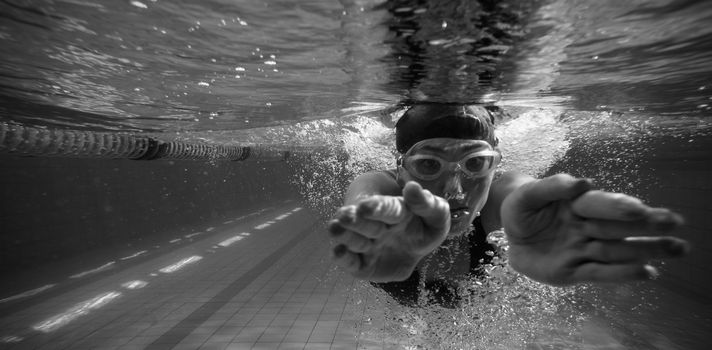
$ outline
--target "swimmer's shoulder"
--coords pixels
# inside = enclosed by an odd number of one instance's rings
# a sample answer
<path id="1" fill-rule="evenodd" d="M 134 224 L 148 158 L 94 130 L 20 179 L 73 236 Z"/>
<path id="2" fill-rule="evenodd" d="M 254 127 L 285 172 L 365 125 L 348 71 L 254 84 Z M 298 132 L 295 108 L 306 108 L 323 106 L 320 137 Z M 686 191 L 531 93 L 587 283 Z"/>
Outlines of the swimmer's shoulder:
<path id="1" fill-rule="evenodd" d="M 347 191 L 345 200 L 346 204 L 351 204 L 366 196 L 375 195 L 384 195 L 397 196 L 402 194 L 402 190 L 397 181 L 395 169 L 390 169 L 388 170 L 383 170 L 367 172 L 356 177 L 349 187 Z"/>
<path id="2" fill-rule="evenodd" d="M 488 199 L 484 207 L 481 211 L 481 219 L 485 232 L 489 232 L 500 229 L 503 225 L 501 218 L 501 210 L 502 204 L 507 196 L 518 188 L 527 183 L 536 180 L 533 177 L 516 171 L 508 171 L 497 174 L 490 188 Z"/>

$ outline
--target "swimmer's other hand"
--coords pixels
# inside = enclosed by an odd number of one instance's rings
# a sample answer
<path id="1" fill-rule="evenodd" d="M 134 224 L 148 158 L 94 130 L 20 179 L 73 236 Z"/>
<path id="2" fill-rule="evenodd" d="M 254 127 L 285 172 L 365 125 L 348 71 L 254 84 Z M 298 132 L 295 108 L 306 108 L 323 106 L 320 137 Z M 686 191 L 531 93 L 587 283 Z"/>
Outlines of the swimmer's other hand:
<path id="1" fill-rule="evenodd" d="M 501 209 L 502 221 L 510 243 L 509 262 L 514 269 L 537 281 L 558 286 L 586 282 L 620 282 L 653 278 L 659 273 L 647 262 L 652 259 L 679 257 L 689 252 L 689 244 L 684 240 L 664 235 L 670 234 L 683 223 L 682 217 L 665 208 L 652 208 L 644 204 L 638 199 L 627 195 L 594 190 L 590 181 L 585 179 L 577 179 L 565 174 L 561 174 L 525 184 L 506 197 Z"/>

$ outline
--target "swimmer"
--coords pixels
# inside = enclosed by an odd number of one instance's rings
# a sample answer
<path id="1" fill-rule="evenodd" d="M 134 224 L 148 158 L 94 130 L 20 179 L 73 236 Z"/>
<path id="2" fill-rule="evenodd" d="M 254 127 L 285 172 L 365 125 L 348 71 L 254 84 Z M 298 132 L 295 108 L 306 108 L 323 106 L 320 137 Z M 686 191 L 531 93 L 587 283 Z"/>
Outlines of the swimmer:
<path id="1" fill-rule="evenodd" d="M 422 278 L 427 282 L 455 280 L 469 274 L 487 258 L 485 251 L 493 249 L 486 241 L 486 233 L 503 228 L 509 241 L 508 262 L 513 269 L 539 282 L 556 286 L 564 286 L 584 282 L 624 282 L 654 278 L 659 273 L 648 262 L 652 260 L 684 256 L 689 250 L 689 242 L 669 235 L 682 225 L 683 217 L 667 209 L 650 207 L 633 196 L 596 190 L 590 180 L 559 174 L 540 179 L 514 172 L 506 172 L 495 178 L 495 169 L 501 158 L 491 113 L 483 107 L 446 104 L 417 104 L 408 109 L 396 125 L 397 168 L 366 173 L 357 177 L 348 188 L 343 205 L 328 224 L 328 230 L 334 242 L 332 254 L 335 262 L 357 278 L 379 283 L 405 281 Z"/>

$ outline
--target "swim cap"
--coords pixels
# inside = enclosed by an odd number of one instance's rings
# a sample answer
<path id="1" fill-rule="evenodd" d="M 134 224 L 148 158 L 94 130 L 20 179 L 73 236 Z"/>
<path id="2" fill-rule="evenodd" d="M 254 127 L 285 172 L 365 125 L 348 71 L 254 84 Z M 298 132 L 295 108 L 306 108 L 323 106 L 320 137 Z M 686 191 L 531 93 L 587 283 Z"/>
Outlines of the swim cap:
<path id="1" fill-rule="evenodd" d="M 396 147 L 399 153 L 405 153 L 416 143 L 426 139 L 437 138 L 474 139 L 487 141 L 492 147 L 497 147 L 497 140 L 494 134 L 494 119 L 491 113 L 482 106 L 472 105 L 442 104 L 418 104 L 408 109 L 396 124 Z"/>

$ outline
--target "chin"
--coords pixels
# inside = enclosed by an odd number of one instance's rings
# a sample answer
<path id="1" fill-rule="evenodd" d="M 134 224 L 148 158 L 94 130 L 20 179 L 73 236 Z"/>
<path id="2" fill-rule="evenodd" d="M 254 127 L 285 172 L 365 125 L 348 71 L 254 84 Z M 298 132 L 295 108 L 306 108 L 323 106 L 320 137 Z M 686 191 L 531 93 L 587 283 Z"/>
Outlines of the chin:
<path id="1" fill-rule="evenodd" d="M 447 237 L 454 237 L 461 236 L 470 232 L 471 230 L 471 219 L 468 215 L 468 217 L 463 217 L 455 219 L 451 219 L 451 225 L 450 230 Z"/>

